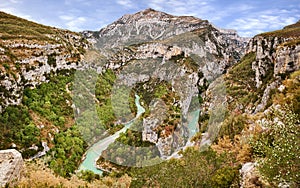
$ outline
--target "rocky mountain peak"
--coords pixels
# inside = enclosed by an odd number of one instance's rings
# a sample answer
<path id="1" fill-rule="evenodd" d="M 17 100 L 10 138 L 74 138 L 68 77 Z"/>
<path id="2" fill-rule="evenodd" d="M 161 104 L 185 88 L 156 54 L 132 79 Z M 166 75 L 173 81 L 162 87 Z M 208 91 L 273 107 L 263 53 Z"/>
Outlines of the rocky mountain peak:
<path id="1" fill-rule="evenodd" d="M 93 36 L 91 41 L 95 41 L 96 45 L 99 49 L 112 48 L 156 40 L 160 40 L 168 38 L 173 36 L 203 28 L 206 28 L 210 26 L 210 24 L 207 20 L 203 20 L 190 16 L 175 16 L 149 8 L 134 14 L 126 14 L 116 21 L 103 28 L 97 32 L 90 32 L 88 31 L 83 33 L 89 40 L 91 36 Z"/>
<path id="2" fill-rule="evenodd" d="M 118 23 L 122 23 L 126 24 L 134 22 L 137 22 L 145 20 L 156 20 L 156 21 L 164 19 L 169 19 L 175 17 L 171 15 L 166 13 L 154 10 L 154 9 L 149 8 L 144 10 L 133 14 L 126 14 L 120 18 L 120 19 L 116 21 Z"/>
<path id="3" fill-rule="evenodd" d="M 113 23 L 126 24 L 137 22 L 145 22 L 143 21 L 152 22 L 179 22 L 192 22 L 196 23 L 199 22 L 203 22 L 203 20 L 196 18 L 192 16 L 175 16 L 168 14 L 164 12 L 158 11 L 151 8 L 149 8 L 142 11 L 138 12 L 134 14 L 127 14 L 125 15 L 115 22 Z"/>

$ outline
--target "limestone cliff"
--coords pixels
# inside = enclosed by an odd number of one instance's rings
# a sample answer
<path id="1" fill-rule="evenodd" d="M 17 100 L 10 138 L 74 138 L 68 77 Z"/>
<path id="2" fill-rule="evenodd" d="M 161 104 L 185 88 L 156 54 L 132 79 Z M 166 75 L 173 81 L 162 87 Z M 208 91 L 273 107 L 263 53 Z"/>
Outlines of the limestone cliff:
<path id="1" fill-rule="evenodd" d="M 292 28 L 288 26 L 281 30 L 276 31 L 262 34 L 259 35 L 250 40 L 247 49 L 247 53 L 253 52 L 256 54 L 256 58 L 254 62 L 252 62 L 252 68 L 255 73 L 255 79 L 256 87 L 262 89 L 263 93 L 262 98 L 260 104 L 256 107 L 255 112 L 258 112 L 264 109 L 266 106 L 272 89 L 276 89 L 280 84 L 282 79 L 287 75 L 297 70 L 299 70 L 300 66 L 300 29 L 299 24 L 294 24 Z"/>

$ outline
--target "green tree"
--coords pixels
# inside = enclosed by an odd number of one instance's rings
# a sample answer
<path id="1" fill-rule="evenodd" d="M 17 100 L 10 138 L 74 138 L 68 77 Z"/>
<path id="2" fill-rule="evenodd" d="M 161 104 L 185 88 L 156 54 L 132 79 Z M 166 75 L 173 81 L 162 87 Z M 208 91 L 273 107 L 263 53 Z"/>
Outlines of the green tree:
<path id="1" fill-rule="evenodd" d="M 55 142 L 55 147 L 50 150 L 49 154 L 51 157 L 49 164 L 50 168 L 54 170 L 55 173 L 64 177 L 70 177 L 74 172 L 77 168 L 80 163 L 81 158 L 84 153 L 85 148 L 87 147 L 80 133 L 76 127 L 74 126 L 64 132 L 59 133 L 55 135 L 54 144 Z"/>

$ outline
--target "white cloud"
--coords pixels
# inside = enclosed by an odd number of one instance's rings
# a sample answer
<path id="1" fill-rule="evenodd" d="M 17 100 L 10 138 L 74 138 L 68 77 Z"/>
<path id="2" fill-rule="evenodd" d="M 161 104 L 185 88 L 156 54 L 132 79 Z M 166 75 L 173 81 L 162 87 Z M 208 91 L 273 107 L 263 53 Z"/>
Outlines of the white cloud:
<path id="1" fill-rule="evenodd" d="M 59 17 L 60 19 L 65 21 L 69 21 L 74 19 L 74 16 L 66 15 L 60 15 Z"/>
<path id="2" fill-rule="evenodd" d="M 274 15 L 270 15 L 270 11 L 269 14 L 264 14 L 256 13 L 259 15 L 252 15 L 248 17 L 239 18 L 234 20 L 226 26 L 229 28 L 232 28 L 238 30 L 240 35 L 243 36 L 253 36 L 260 33 L 264 32 L 269 31 L 280 29 L 287 25 L 289 25 L 296 22 L 298 18 L 290 16 Z"/>
<path id="3" fill-rule="evenodd" d="M 65 25 L 67 29 L 74 31 L 81 31 L 85 29 L 85 25 L 88 20 L 88 18 L 86 17 L 81 16 L 77 17 L 73 15 L 65 14 L 67 15 L 60 15 L 59 17 L 63 23 L 63 25 Z"/>
<path id="4" fill-rule="evenodd" d="M 9 0 L 7 1 L 13 4 L 21 3 L 21 0 Z"/>
<path id="5" fill-rule="evenodd" d="M 135 6 L 135 4 L 130 0 L 117 0 L 116 3 L 126 8 L 134 8 Z"/>
<path id="6" fill-rule="evenodd" d="M 85 29 L 83 29 L 84 25 L 84 23 L 88 20 L 84 17 L 78 17 L 76 18 L 75 18 L 71 20 L 66 23 L 67 28 L 73 31 L 81 31 Z"/>
<path id="7" fill-rule="evenodd" d="M 196 16 L 203 19 L 203 15 L 207 15 L 209 12 L 213 10 L 212 5 L 211 7 L 210 2 L 212 0 L 201 0 L 203 1 L 191 0 L 184 1 L 178 0 L 152 0 L 151 2 L 147 2 L 147 6 L 152 8 L 156 10 L 162 11 L 175 15 L 187 15 Z"/>

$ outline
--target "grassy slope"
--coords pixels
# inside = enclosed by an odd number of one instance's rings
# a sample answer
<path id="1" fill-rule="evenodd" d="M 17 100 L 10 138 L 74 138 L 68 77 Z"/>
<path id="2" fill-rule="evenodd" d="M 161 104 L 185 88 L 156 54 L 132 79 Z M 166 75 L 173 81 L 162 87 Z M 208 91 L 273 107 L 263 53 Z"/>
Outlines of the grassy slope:
<path id="1" fill-rule="evenodd" d="M 43 40 L 51 41 L 53 39 L 49 38 L 49 35 L 53 34 L 57 34 L 63 31 L 68 32 L 66 31 L 52 27 L 48 26 L 46 26 L 36 23 L 14 16 L 0 11 L 0 35 L 2 39 L 6 39 L 19 38 L 23 39 L 25 38 Z M 69 32 L 74 34 L 76 34 L 73 32 Z"/>
<path id="2" fill-rule="evenodd" d="M 296 45 L 300 44 L 300 19 L 297 23 L 289 25 L 280 30 L 273 31 L 260 34 L 257 36 L 270 37 L 279 37 L 288 38 L 292 38 L 292 40 L 288 40 L 284 43 L 281 45 L 285 46 L 289 46 Z"/>
<path id="3" fill-rule="evenodd" d="M 289 25 L 280 30 L 277 30 L 273 31 L 260 34 L 257 36 L 271 37 L 269 36 L 278 37 L 286 37 L 284 38 L 293 37 L 297 37 L 298 39 L 300 32 L 300 19 L 297 23 Z"/>

